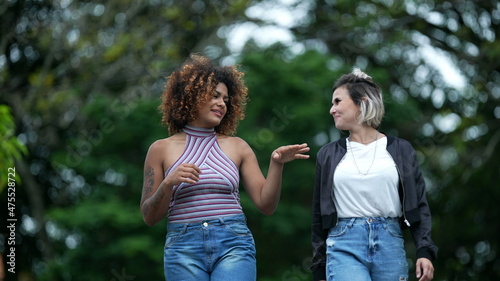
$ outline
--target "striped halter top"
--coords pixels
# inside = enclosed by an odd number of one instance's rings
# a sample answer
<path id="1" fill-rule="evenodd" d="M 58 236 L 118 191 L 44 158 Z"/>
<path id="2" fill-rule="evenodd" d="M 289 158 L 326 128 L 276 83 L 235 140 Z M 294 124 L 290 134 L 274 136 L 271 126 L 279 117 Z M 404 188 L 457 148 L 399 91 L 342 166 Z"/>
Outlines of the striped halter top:
<path id="1" fill-rule="evenodd" d="M 226 155 L 222 151 L 217 141 L 215 129 L 198 128 L 190 126 L 186 126 L 183 130 L 186 134 L 186 142 L 184 152 L 174 164 L 166 171 L 165 176 L 182 163 L 191 163 L 197 165 L 201 170 L 200 179 L 196 184 L 182 183 L 173 187 L 173 192 L 169 207 L 169 213 L 168 218 L 170 222 L 179 223 L 185 223 L 198 222 L 215 218 L 242 213 L 242 208 L 240 204 L 239 191 L 239 172 L 234 162 Z"/>

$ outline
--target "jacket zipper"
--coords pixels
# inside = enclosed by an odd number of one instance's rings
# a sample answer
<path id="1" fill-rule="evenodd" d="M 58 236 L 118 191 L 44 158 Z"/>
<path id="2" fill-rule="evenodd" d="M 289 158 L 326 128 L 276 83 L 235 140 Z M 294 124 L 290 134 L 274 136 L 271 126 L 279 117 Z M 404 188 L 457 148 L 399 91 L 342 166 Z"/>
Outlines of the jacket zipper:
<path id="1" fill-rule="evenodd" d="M 337 168 L 339 163 L 337 163 L 334 168 L 333 173 L 331 185 L 332 187 L 330 194 L 330 195 L 332 202 L 335 202 L 334 197 L 334 187 L 335 189 L 334 182 L 334 178 L 335 172 Z M 333 203 L 336 216 L 336 222 L 334 226 L 338 225 L 339 219 L 337 208 L 337 206 Z M 346 151 L 342 156 L 343 158 L 346 154 L 347 152 L 347 148 Z"/>
<path id="2" fill-rule="evenodd" d="M 330 194 L 331 199 L 333 203 L 334 208 L 336 216 L 336 222 L 334 226 L 338 225 L 339 219 L 337 208 L 337 207 L 334 202 L 335 202 L 334 197 L 334 181 L 332 176 L 332 180 L 331 184 L 332 188 Z M 337 164 L 334 169 L 333 174 L 334 176 L 335 172 L 336 168 L 337 168 L 338 164 Z"/>
<path id="3" fill-rule="evenodd" d="M 398 173 L 399 181 L 400 179 L 403 195 L 402 202 L 402 207 L 404 223 L 405 223 L 409 228 L 411 224 L 409 222 L 406 217 L 405 204 L 406 199 L 406 195 L 404 181 L 403 181 L 401 173 L 396 161 L 395 161 L 393 156 L 389 153 L 389 154 L 393 160 L 396 164 L 396 168 Z"/>

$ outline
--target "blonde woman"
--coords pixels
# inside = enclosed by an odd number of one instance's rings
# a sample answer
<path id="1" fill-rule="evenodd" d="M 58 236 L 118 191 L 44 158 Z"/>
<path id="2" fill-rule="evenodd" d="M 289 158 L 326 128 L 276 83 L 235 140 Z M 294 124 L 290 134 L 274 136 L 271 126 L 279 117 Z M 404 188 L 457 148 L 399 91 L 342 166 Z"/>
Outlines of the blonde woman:
<path id="1" fill-rule="evenodd" d="M 313 201 L 312 244 L 314 252 L 312 268 L 314 280 L 345 281 L 349 280 L 364 281 L 408 281 L 408 268 L 402 232 L 403 228 L 409 228 L 415 243 L 417 251 L 416 274 L 419 281 L 428 281 L 433 279 L 434 269 L 432 263 L 437 254 L 437 248 L 431 238 L 431 216 L 425 193 L 425 183 L 413 149 L 409 142 L 399 138 L 385 134 L 378 129 L 384 114 L 384 109 L 381 88 L 365 73 L 356 68 L 352 73 L 344 75 L 334 84 L 330 113 L 333 117 L 337 129 L 349 132 L 349 136 L 325 145 L 318 153 Z"/>

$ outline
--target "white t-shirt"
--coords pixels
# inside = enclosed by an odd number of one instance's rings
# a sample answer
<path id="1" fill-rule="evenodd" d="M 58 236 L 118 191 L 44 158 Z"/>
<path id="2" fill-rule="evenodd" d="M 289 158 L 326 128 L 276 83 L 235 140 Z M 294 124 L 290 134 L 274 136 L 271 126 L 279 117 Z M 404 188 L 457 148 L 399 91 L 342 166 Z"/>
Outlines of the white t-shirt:
<path id="1" fill-rule="evenodd" d="M 347 152 L 335 170 L 333 182 L 334 201 L 338 214 L 338 218 L 365 217 L 399 217 L 403 214 L 398 192 L 398 174 L 395 162 L 386 149 L 387 143 L 387 138 L 383 137 L 367 145 L 347 140 Z"/>

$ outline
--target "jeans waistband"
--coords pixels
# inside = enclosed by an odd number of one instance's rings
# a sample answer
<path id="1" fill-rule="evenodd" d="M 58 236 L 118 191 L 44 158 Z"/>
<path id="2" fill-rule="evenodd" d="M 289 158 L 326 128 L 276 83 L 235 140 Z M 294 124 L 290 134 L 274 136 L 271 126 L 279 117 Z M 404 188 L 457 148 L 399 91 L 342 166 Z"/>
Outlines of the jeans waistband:
<path id="1" fill-rule="evenodd" d="M 216 226 L 237 222 L 242 222 L 246 223 L 246 217 L 243 213 L 235 215 L 225 216 L 224 216 L 214 219 L 203 220 L 198 222 L 181 223 L 169 222 L 167 224 L 167 229 L 173 230 L 174 229 L 197 228 L 201 227 Z"/>
<path id="2" fill-rule="evenodd" d="M 354 218 L 339 218 L 338 224 L 339 223 L 340 224 L 341 223 L 349 225 L 361 224 L 365 224 L 386 223 L 398 223 L 399 225 L 399 218 L 385 217 L 358 217 Z"/>

